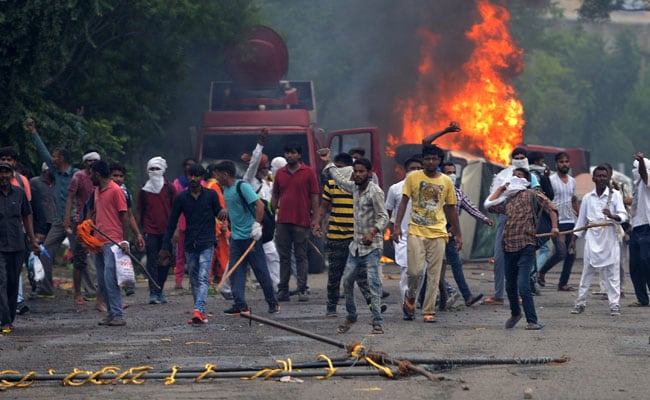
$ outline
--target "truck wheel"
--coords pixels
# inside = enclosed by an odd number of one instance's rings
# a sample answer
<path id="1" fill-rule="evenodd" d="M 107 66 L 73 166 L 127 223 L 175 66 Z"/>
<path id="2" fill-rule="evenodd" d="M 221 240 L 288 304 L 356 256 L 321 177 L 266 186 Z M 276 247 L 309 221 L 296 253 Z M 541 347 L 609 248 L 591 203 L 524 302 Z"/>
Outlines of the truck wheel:
<path id="1" fill-rule="evenodd" d="M 308 269 L 309 274 L 317 274 L 321 273 L 325 270 L 324 247 L 324 242 L 323 238 L 317 238 L 310 234 L 309 241 L 307 247 Z"/>

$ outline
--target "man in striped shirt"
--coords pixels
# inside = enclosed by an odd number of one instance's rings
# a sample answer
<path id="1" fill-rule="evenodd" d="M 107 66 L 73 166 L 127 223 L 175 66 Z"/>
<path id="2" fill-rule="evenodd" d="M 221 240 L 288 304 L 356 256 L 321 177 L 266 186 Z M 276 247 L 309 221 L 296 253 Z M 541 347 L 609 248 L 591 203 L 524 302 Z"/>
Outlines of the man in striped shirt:
<path id="1" fill-rule="evenodd" d="M 333 179 L 329 179 L 324 187 L 321 205 L 312 230 L 315 236 L 322 236 L 321 223 L 327 211 L 331 208 L 328 226 L 327 238 L 328 276 L 327 291 L 328 295 L 326 317 L 336 317 L 336 310 L 340 294 L 340 283 L 349 253 L 349 247 L 354 235 L 354 213 L 353 206 L 354 202 L 352 194 L 340 188 Z M 334 159 L 334 165 L 345 175 L 351 176 L 353 158 L 347 153 L 340 153 Z M 367 280 L 367 268 L 363 266 L 358 270 L 356 281 L 367 303 L 371 302 L 371 296 Z"/>
<path id="2" fill-rule="evenodd" d="M 445 250 L 446 259 L 452 270 L 453 275 L 459 290 L 463 296 L 466 306 L 471 306 L 478 302 L 483 297 L 483 293 L 473 296 L 464 277 L 462 261 L 456 246 L 456 242 L 454 237 L 450 232 L 449 239 L 446 245 Z M 478 221 L 486 224 L 489 226 L 494 226 L 494 222 L 480 211 L 465 194 L 462 190 L 454 186 L 457 200 L 456 207 L 458 216 L 463 208 L 466 211 L 474 218 Z M 450 162 L 446 162 L 442 166 L 443 173 L 450 177 L 455 186 L 456 181 L 456 167 L 454 163 Z"/>

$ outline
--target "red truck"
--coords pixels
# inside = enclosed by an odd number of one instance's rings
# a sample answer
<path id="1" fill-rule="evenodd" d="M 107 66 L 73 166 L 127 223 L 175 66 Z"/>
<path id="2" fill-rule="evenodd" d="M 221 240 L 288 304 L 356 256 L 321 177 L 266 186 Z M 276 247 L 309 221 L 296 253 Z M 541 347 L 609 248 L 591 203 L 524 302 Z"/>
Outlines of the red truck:
<path id="1" fill-rule="evenodd" d="M 371 127 L 333 131 L 326 135 L 323 129 L 318 128 L 314 87 L 312 81 L 297 81 L 284 79 L 288 68 L 288 51 L 283 39 L 273 30 L 264 26 L 258 26 L 245 33 L 245 40 L 226 48 L 226 65 L 231 81 L 225 82 L 212 82 L 208 111 L 204 112 L 197 140 L 197 158 L 204 164 L 226 159 L 234 161 L 241 176 L 246 167 L 240 156 L 244 153 L 251 153 L 255 147 L 260 130 L 266 126 L 271 131 L 265 142 L 264 153 L 271 159 L 283 155 L 283 146 L 290 142 L 298 143 L 303 149 L 302 160 L 318 173 L 323 167 L 317 152 L 318 148 L 329 147 L 334 155 L 361 146 L 373 164 L 373 170 L 381 182 L 382 176 L 379 137 L 377 128 Z M 310 272 L 320 273 L 324 267 L 321 242 L 312 237 L 309 258 Z"/>
<path id="2" fill-rule="evenodd" d="M 260 130 L 264 127 L 270 128 L 270 134 L 265 143 L 264 152 L 272 159 L 283 154 L 283 146 L 290 141 L 300 144 L 303 150 L 303 161 L 318 172 L 322 167 L 317 151 L 321 147 L 329 147 L 334 155 L 358 147 L 364 147 L 367 156 L 373 163 L 374 171 L 381 181 L 381 152 L 377 128 L 371 127 L 333 131 L 327 135 L 318 125 L 313 82 L 286 80 L 285 76 L 288 68 L 288 53 L 285 43 L 276 32 L 266 26 L 257 26 L 246 33 L 244 41 L 231 46 L 226 50 L 226 66 L 232 80 L 227 82 L 211 82 L 209 109 L 203 115 L 197 143 L 197 157 L 204 163 L 225 159 L 234 160 L 243 174 L 245 167 L 239 156 L 243 153 L 249 153 L 254 149 Z"/>

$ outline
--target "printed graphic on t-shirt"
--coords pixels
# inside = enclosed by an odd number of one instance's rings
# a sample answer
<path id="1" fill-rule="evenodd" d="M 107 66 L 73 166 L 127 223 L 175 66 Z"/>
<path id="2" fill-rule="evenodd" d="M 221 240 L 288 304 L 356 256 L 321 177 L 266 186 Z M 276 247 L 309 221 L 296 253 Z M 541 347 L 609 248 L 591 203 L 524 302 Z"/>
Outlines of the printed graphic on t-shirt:
<path id="1" fill-rule="evenodd" d="M 438 223 L 436 215 L 441 203 L 442 193 L 444 189 L 444 185 L 436 185 L 422 180 L 419 184 L 419 194 L 417 202 L 417 206 L 413 208 L 412 221 L 419 225 L 434 225 Z"/>

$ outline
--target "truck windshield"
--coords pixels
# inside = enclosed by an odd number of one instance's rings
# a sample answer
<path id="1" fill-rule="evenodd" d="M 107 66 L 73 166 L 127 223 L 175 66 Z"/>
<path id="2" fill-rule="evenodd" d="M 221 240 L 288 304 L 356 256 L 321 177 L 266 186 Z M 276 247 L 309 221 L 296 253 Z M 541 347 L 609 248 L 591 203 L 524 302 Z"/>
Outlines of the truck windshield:
<path id="1" fill-rule="evenodd" d="M 218 133 L 205 133 L 203 138 L 202 155 L 202 161 L 204 164 L 224 160 L 231 160 L 237 165 L 238 175 L 242 175 L 245 170 L 245 166 L 241 159 L 241 154 L 246 153 L 251 154 L 257 144 L 259 133 L 241 132 L 220 132 Z M 284 152 L 284 146 L 289 143 L 297 143 L 302 149 L 302 160 L 305 164 L 309 164 L 309 152 L 307 134 L 306 132 L 294 133 L 278 132 L 272 130 L 265 142 L 263 153 L 267 155 L 270 160 L 278 156 L 283 156 Z"/>

